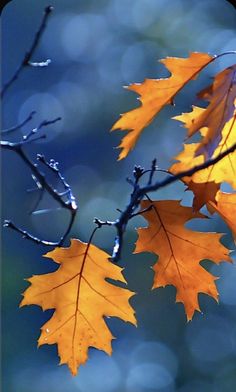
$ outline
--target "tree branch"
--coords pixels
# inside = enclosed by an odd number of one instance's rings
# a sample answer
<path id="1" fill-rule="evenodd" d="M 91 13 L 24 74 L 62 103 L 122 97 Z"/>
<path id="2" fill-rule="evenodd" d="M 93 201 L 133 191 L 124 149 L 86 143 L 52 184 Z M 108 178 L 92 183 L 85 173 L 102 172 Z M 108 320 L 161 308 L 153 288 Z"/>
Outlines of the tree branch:
<path id="1" fill-rule="evenodd" d="M 58 117 L 53 120 L 48 120 L 50 121 L 46 120 L 42 121 L 38 127 L 32 129 L 28 134 L 23 136 L 23 140 L 28 140 L 34 135 L 42 128 L 46 126 L 51 125 L 61 120 L 61 117 Z"/>
<path id="2" fill-rule="evenodd" d="M 149 185 L 145 187 L 142 188 L 142 192 L 140 193 L 146 193 L 158 190 L 162 188 L 183 178 L 184 177 L 190 177 L 196 173 L 197 172 L 212 166 L 224 158 L 228 155 L 236 150 L 236 143 L 233 144 L 233 145 L 222 153 L 221 153 L 216 157 L 208 160 L 203 163 L 196 166 L 192 168 L 174 175 L 163 180 L 164 181 L 154 183 L 153 185 Z"/>
<path id="3" fill-rule="evenodd" d="M 101 222 L 100 227 L 104 225 L 115 226 L 116 228 L 117 234 L 114 241 L 113 251 L 111 260 L 117 263 L 120 259 L 123 242 L 123 237 L 126 230 L 127 225 L 130 219 L 140 214 L 141 212 L 136 212 L 142 200 L 147 194 L 151 192 L 156 191 L 181 179 L 184 177 L 190 177 L 196 173 L 202 170 L 214 165 L 228 155 L 236 150 L 236 143 L 222 153 L 220 153 L 217 157 L 208 160 L 203 163 L 196 166 L 190 169 L 186 170 L 174 175 L 171 173 L 167 173 L 171 175 L 165 178 L 161 181 L 157 181 L 152 184 L 150 181 L 150 177 L 152 183 L 153 175 L 154 171 L 156 167 L 155 165 L 155 161 L 152 162 L 152 166 L 151 170 L 145 171 L 140 166 L 136 166 L 134 172 L 135 181 L 130 180 L 134 188 L 129 203 L 125 209 L 121 211 L 120 216 L 117 220 L 113 222 L 109 221 Z M 149 179 L 147 185 L 140 187 L 137 180 L 137 167 L 139 172 L 138 179 L 140 179 L 143 173 L 150 171 L 151 175 L 150 174 Z"/>
<path id="4" fill-rule="evenodd" d="M 40 244 L 48 246 L 57 246 L 58 244 L 58 242 L 52 242 L 44 240 L 42 240 L 34 236 L 25 230 L 15 225 L 12 221 L 8 220 L 4 220 L 3 227 L 5 227 L 10 228 L 19 233 L 22 234 L 22 238 L 24 238 L 32 241 L 38 244 Z"/>
<path id="5" fill-rule="evenodd" d="M 75 219 L 77 210 L 77 205 L 76 200 L 69 185 L 65 180 L 58 168 L 58 163 L 53 160 L 47 162 L 44 156 L 40 154 L 37 155 L 37 160 L 44 165 L 55 174 L 59 179 L 65 190 L 64 192 L 58 192 L 47 180 L 45 174 L 41 172 L 38 163 L 35 163 L 28 158 L 23 149 L 24 144 L 34 141 L 32 140 L 24 140 L 20 142 L 14 143 L 6 141 L 1 141 L 2 148 L 8 150 L 13 151 L 20 156 L 20 157 L 30 169 L 32 173 L 33 178 L 37 185 L 41 190 L 46 190 L 53 198 L 57 202 L 61 205 L 61 207 L 69 211 L 70 213 L 70 220 L 68 226 L 66 230 L 60 239 L 56 242 L 52 242 L 40 239 L 36 237 L 24 230 L 18 227 L 13 223 L 9 220 L 5 221 L 4 226 L 12 229 L 24 235 L 23 237 L 31 240 L 39 244 L 58 246 L 62 245 L 66 237 L 70 231 Z M 66 197 L 66 200 L 63 198 Z"/>
<path id="6" fill-rule="evenodd" d="M 31 66 L 40 66 L 38 67 L 47 66 L 50 62 L 50 60 L 46 60 L 45 62 L 35 63 L 31 63 L 31 59 L 33 55 L 36 50 L 42 35 L 46 27 L 48 18 L 52 11 L 53 11 L 53 7 L 51 6 L 47 6 L 44 11 L 44 13 L 42 21 L 38 30 L 35 35 L 33 42 L 29 50 L 25 55 L 21 63 L 13 75 L 8 82 L 5 83 L 1 92 L 1 96 L 3 99 L 3 97 L 12 84 L 17 80 L 24 67 Z"/>
<path id="7" fill-rule="evenodd" d="M 13 151 L 22 159 L 32 172 L 32 178 L 36 184 L 36 189 L 41 192 L 40 196 L 34 208 L 37 208 L 45 189 L 59 205 L 70 212 L 70 218 L 69 223 L 62 237 L 56 242 L 49 241 L 40 239 L 23 229 L 17 226 L 9 220 L 5 220 L 4 226 L 12 229 L 22 234 L 24 238 L 31 240 L 39 244 L 54 246 L 61 246 L 71 229 L 75 219 L 77 210 L 77 205 L 76 200 L 69 185 L 60 172 L 58 166 L 58 162 L 51 159 L 48 163 L 43 155 L 39 154 L 37 156 L 38 163 L 34 163 L 26 154 L 23 148 L 25 145 L 46 137 L 45 134 L 34 139 L 33 137 L 41 128 L 53 124 L 62 118 L 59 117 L 51 121 L 45 120 L 40 123 L 38 127 L 34 128 L 27 134 L 23 136 L 22 140 L 17 142 L 1 141 L 1 146 L 3 149 Z M 16 81 L 25 66 L 42 67 L 46 66 L 50 63 L 50 59 L 42 62 L 30 62 L 37 48 L 42 35 L 46 27 L 48 18 L 53 10 L 53 6 L 47 6 L 44 11 L 42 21 L 38 30 L 36 33 L 29 51 L 25 55 L 21 63 L 13 76 L 4 86 L 1 93 L 2 98 L 12 84 Z M 53 172 L 59 180 L 65 191 L 60 192 L 49 183 L 45 175 L 40 169 L 39 164 L 45 166 L 48 170 Z M 11 128 L 3 130 L 2 133 L 7 134 L 20 128 L 29 122 L 32 118 L 35 112 L 31 112 L 29 116 L 21 123 Z"/>
<path id="8" fill-rule="evenodd" d="M 29 122 L 30 122 L 33 117 L 36 113 L 36 111 L 32 111 L 26 119 L 21 123 L 14 126 L 10 128 L 5 129 L 0 132 L 3 134 L 7 134 L 15 131 L 19 129 L 25 125 Z"/>

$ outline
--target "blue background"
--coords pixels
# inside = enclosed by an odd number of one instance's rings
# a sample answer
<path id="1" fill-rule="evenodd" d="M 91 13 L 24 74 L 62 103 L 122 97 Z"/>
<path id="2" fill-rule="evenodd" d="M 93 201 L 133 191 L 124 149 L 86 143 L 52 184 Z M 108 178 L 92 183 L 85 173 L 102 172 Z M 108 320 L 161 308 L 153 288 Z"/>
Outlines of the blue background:
<path id="1" fill-rule="evenodd" d="M 209 83 L 214 74 L 235 61 L 234 56 L 225 56 L 210 65 L 195 82 L 191 82 L 176 99 L 176 107 L 166 107 L 142 135 L 134 151 L 123 161 L 117 163 L 118 151 L 115 147 L 119 144 L 122 132 L 109 133 L 110 128 L 122 113 L 138 105 L 135 94 L 125 91 L 122 86 L 134 82 L 141 82 L 146 78 L 167 77 L 168 73 L 157 60 L 167 56 L 186 57 L 190 51 L 201 51 L 216 54 L 236 48 L 236 14 L 232 6 L 224 0 L 85 0 L 56 0 L 50 2 L 55 8 L 33 60 L 40 61 L 49 58 L 53 61 L 47 69 L 27 68 L 7 93 L 3 102 L 2 117 L 3 129 L 25 120 L 31 110 L 38 111 L 33 120 L 22 129 L 24 134 L 42 121 L 61 116 L 62 121 L 43 130 L 48 138 L 27 147 L 27 152 L 33 159 L 37 152 L 58 160 L 62 171 L 78 199 L 79 212 L 71 235 L 87 242 L 92 229 L 94 217 L 112 220 L 118 216 L 115 208 L 123 208 L 129 200 L 130 186 L 125 179 L 131 174 L 134 164 L 140 164 L 148 168 L 152 159 L 156 157 L 160 168 L 168 168 L 171 160 L 182 148 L 185 131 L 171 117 L 184 111 L 190 111 L 192 103 L 197 104 L 195 93 Z M 2 278 L 2 326 L 3 392 L 156 392 L 230 392 L 236 389 L 236 270 L 234 265 L 213 266 L 210 262 L 203 264 L 221 278 L 217 283 L 220 293 L 220 305 L 208 297 L 200 294 L 200 302 L 203 313 L 196 314 L 192 322 L 187 323 L 182 304 L 175 304 L 175 289 L 171 287 L 150 291 L 153 275 L 151 268 L 156 259 L 152 254 L 132 255 L 136 238 L 134 228 L 146 223 L 139 217 L 128 228 L 121 262 L 131 289 L 138 293 L 131 301 L 136 311 L 138 329 L 117 319 L 109 319 L 107 323 L 117 338 L 113 343 L 112 357 L 91 348 L 87 365 L 81 367 L 77 377 L 72 377 L 65 366 L 58 366 L 56 346 L 46 346 L 36 349 L 40 326 L 50 317 L 51 311 L 43 312 L 36 306 L 18 309 L 21 294 L 27 286 L 26 277 L 54 270 L 56 265 L 41 256 L 48 250 L 23 239 L 16 233 L 6 229 L 2 234 L 3 253 Z M 2 217 L 9 218 L 39 236 L 51 240 L 57 240 L 68 221 L 68 214 L 57 209 L 54 201 L 45 196 L 39 207 L 52 209 L 48 214 L 30 215 L 37 198 L 36 192 L 25 192 L 34 185 L 28 170 L 15 154 L 4 151 L 2 155 Z M 14 0 L 4 8 L 2 16 L 2 50 L 3 54 L 2 75 L 4 81 L 9 79 L 29 48 L 40 21 L 46 1 Z M 191 193 L 183 193 L 184 186 L 176 183 L 151 197 L 183 199 L 183 204 L 191 204 Z M 111 253 L 114 234 L 111 228 L 102 228 L 95 239 L 94 243 Z M 227 227 L 214 216 L 209 222 L 191 224 L 195 229 L 227 232 Z M 234 246 L 229 233 L 223 241 L 230 249 Z M 8 140 L 18 140 L 22 135 L 19 130 Z"/>

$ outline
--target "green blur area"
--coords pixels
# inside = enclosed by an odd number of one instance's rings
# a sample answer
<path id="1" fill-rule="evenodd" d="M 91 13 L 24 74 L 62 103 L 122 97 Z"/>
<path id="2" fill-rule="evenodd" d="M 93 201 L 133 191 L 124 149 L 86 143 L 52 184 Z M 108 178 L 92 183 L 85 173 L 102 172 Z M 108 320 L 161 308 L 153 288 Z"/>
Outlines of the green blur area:
<path id="1" fill-rule="evenodd" d="M 33 159 L 40 153 L 59 162 L 61 171 L 71 186 L 78 201 L 78 214 L 70 236 L 87 241 L 94 227 L 93 218 L 113 220 L 118 217 L 117 209 L 123 209 L 128 204 L 131 188 L 125 178 L 131 175 L 135 164 L 150 168 L 152 159 L 157 158 L 157 164 L 164 169 L 168 168 L 172 159 L 182 148 L 186 130 L 169 118 L 191 109 L 191 104 L 198 104 L 195 93 L 209 84 L 213 75 L 236 61 L 234 56 L 224 56 L 206 68 L 197 80 L 190 83 L 176 98 L 175 105 L 166 107 L 142 134 L 135 148 L 125 160 L 117 161 L 121 132 L 108 133 L 119 115 L 139 105 L 135 95 L 121 87 L 148 78 L 168 77 L 168 72 L 157 60 L 167 56 L 187 57 L 192 50 L 216 54 L 236 49 L 236 14 L 233 7 L 225 0 L 51 0 L 54 11 L 32 61 L 53 60 L 48 68 L 26 68 L 6 94 L 2 106 L 2 128 L 8 128 L 23 121 L 33 109 L 37 112 L 32 121 L 8 138 L 15 142 L 43 121 L 61 117 L 61 121 L 42 130 L 40 134 L 46 133 L 47 138 L 26 147 L 27 154 Z M 153 272 L 151 267 L 157 259 L 151 254 L 132 255 L 137 236 L 134 227 L 145 226 L 145 220 L 139 217 L 129 223 L 120 264 L 131 289 L 137 293 L 131 301 L 137 316 L 138 328 L 113 318 L 106 320 L 114 336 L 112 357 L 91 348 L 88 362 L 80 368 L 78 377 L 72 377 L 65 365 L 59 367 L 56 346 L 45 346 L 37 350 L 37 341 L 41 328 L 53 311 L 42 312 L 38 306 L 19 308 L 22 293 L 28 285 L 24 279 L 32 275 L 50 272 L 56 269 L 56 265 L 42 256 L 49 249 L 22 239 L 18 234 L 6 229 L 2 231 L 2 382 L 4 392 L 228 392 L 236 390 L 236 274 L 235 265 L 214 266 L 209 262 L 201 263 L 221 278 L 217 283 L 220 294 L 220 305 L 207 296 L 200 295 L 201 314 L 196 314 L 192 322 L 187 323 L 182 304 L 175 304 L 175 289 L 171 287 L 151 291 Z M 37 200 L 38 192 L 26 192 L 34 186 L 29 169 L 13 153 L 3 151 L 2 156 L 2 217 L 13 221 L 36 235 L 53 241 L 58 239 L 68 223 L 69 215 L 64 211 L 58 210 L 55 201 L 45 194 L 37 209 L 50 209 L 48 213 L 30 214 Z M 4 9 L 2 15 L 2 78 L 5 82 L 12 76 L 30 45 L 41 20 L 47 1 L 13 0 Z M 216 216 L 203 223 L 198 221 L 190 226 L 196 230 L 226 232 L 223 243 L 232 250 L 234 244 L 226 226 Z M 190 205 L 192 197 L 179 182 L 151 196 L 161 199 L 183 199 L 183 204 Z M 93 240 L 96 245 L 111 253 L 115 233 L 112 228 L 102 228 Z"/>

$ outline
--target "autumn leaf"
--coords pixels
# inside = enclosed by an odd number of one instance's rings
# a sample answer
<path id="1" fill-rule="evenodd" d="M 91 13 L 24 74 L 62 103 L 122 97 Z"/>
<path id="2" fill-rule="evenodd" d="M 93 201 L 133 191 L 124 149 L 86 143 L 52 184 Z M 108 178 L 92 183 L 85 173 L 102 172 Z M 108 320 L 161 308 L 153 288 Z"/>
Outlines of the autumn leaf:
<path id="1" fill-rule="evenodd" d="M 114 124 L 111 130 L 127 130 L 128 132 L 119 146 L 122 150 L 119 156 L 119 160 L 125 158 L 134 147 L 143 129 L 148 126 L 158 112 L 166 105 L 172 103 L 175 96 L 189 81 L 197 77 L 197 76 L 202 69 L 217 57 L 202 53 L 191 52 L 189 58 L 180 58 L 168 57 L 165 59 L 160 60 L 171 73 L 170 77 L 162 79 L 146 79 L 143 83 L 133 84 L 127 87 L 130 90 L 135 92 L 140 95 L 141 106 L 128 112 L 123 114 L 119 120 Z"/>
<path id="2" fill-rule="evenodd" d="M 217 264 L 223 260 L 230 262 L 229 251 L 219 242 L 222 234 L 198 232 L 188 229 L 184 226 L 186 222 L 193 218 L 199 218 L 203 219 L 207 217 L 199 212 L 193 213 L 192 208 L 181 206 L 179 201 L 172 200 L 151 202 L 146 200 L 141 203 L 141 208 L 145 209 L 152 205 L 154 207 L 142 214 L 150 225 L 146 228 L 138 228 L 138 234 L 139 236 L 136 245 L 135 253 L 146 252 L 151 252 L 159 257 L 157 263 L 153 266 L 154 272 L 154 278 L 153 289 L 170 285 L 174 285 L 177 291 L 176 298 L 176 302 L 182 302 L 185 308 L 187 319 L 191 320 L 195 311 L 200 311 L 198 299 L 198 294 L 203 293 L 207 294 L 217 300 L 218 294 L 215 282 L 217 278 L 203 268 L 200 264 L 201 260 L 205 259 L 209 259 Z"/>
<path id="3" fill-rule="evenodd" d="M 42 328 L 41 336 L 38 341 L 39 346 L 43 344 L 57 344 L 59 355 L 61 359 L 60 364 L 67 363 L 73 375 L 76 375 L 78 366 L 86 362 L 88 355 L 88 348 L 92 346 L 109 354 L 112 352 L 111 343 L 113 337 L 105 322 L 103 317 L 118 317 L 125 321 L 136 324 L 134 313 L 129 303 L 129 299 L 134 293 L 126 289 L 114 285 L 104 280 L 108 278 L 126 283 L 121 268 L 111 263 L 108 259 L 109 255 L 92 244 L 87 244 L 72 238 L 70 248 L 56 248 L 44 256 L 51 258 L 60 265 L 56 272 L 34 276 L 29 279 L 31 286 L 25 291 L 21 306 L 33 304 L 41 306 L 43 310 L 50 309 L 55 309 L 53 316 Z"/>
<path id="4" fill-rule="evenodd" d="M 188 136 L 190 137 L 202 128 L 207 127 L 207 132 L 196 150 L 195 154 L 199 155 L 203 154 L 206 159 L 212 156 L 222 138 L 222 131 L 225 125 L 233 116 L 235 108 L 234 102 L 236 97 L 236 64 L 224 70 L 215 76 L 213 83 L 198 94 L 199 98 L 207 100 L 210 102 L 207 108 L 202 110 L 195 116 L 191 120 L 191 124 L 188 124 Z M 195 114 L 195 111 L 191 112 Z"/>
<path id="5" fill-rule="evenodd" d="M 206 110 L 204 108 L 193 105 L 192 106 L 192 111 L 190 112 L 183 113 L 174 117 L 171 118 L 173 119 L 182 122 L 185 129 L 186 128 L 188 130 L 187 133 L 188 137 L 192 136 L 191 128 L 194 123 L 195 123 L 196 119 L 200 117 Z"/>
<path id="6" fill-rule="evenodd" d="M 193 181 L 189 181 L 188 184 L 187 190 L 189 190 L 193 192 L 194 196 L 192 205 L 194 211 L 198 211 L 207 203 L 211 201 L 211 202 L 215 202 L 217 193 L 218 192 L 220 188 L 220 184 L 215 183 L 214 181 L 203 183 L 194 183 Z"/>
<path id="7" fill-rule="evenodd" d="M 236 241 L 236 193 L 228 193 L 219 191 L 217 195 L 215 203 L 210 201 L 207 205 L 208 209 L 211 213 L 217 212 L 222 218 L 226 223 L 231 230 L 234 237 L 235 243 Z"/>
<path id="8" fill-rule="evenodd" d="M 236 190 L 236 151 L 229 154 L 212 166 L 197 172 L 191 177 L 184 177 L 183 180 L 195 194 L 195 202 L 198 207 L 209 201 L 214 201 L 217 188 L 222 182 L 227 182 Z M 176 174 L 196 166 L 204 162 L 204 155 L 195 156 L 201 143 L 193 143 L 191 144 L 184 144 L 184 150 L 178 154 L 175 158 L 178 162 L 174 163 L 169 169 L 172 174 Z M 232 118 L 226 123 L 222 132 L 222 138 L 213 155 L 213 159 L 228 149 L 235 143 L 236 125 L 236 113 L 233 118 Z M 187 129 L 191 123 L 191 119 L 196 115 L 194 114 L 204 112 L 205 109 L 194 107 L 192 113 L 186 113 L 174 118 L 184 123 Z M 201 132 L 204 138 L 207 131 L 205 127 Z M 199 192 L 198 184 L 202 184 L 202 193 Z"/>

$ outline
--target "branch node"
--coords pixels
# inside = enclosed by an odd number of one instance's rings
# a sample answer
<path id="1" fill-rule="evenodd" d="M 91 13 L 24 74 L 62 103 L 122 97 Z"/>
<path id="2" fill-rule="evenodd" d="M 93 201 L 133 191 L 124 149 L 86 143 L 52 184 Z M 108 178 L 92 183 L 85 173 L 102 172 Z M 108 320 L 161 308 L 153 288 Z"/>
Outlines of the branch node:
<path id="1" fill-rule="evenodd" d="M 11 225 L 11 221 L 9 220 L 4 220 L 3 225 L 3 227 L 10 227 Z"/>
<path id="2" fill-rule="evenodd" d="M 145 169 L 139 165 L 135 165 L 134 167 L 133 174 L 135 179 L 138 180 L 142 175 Z"/>
<path id="3" fill-rule="evenodd" d="M 54 9 L 54 7 L 50 5 L 44 8 L 46 9 L 44 10 L 45 14 L 50 14 Z"/>

